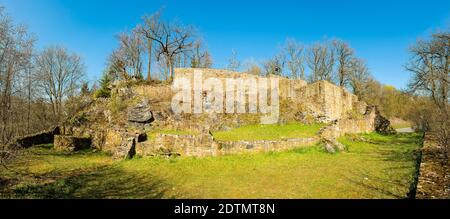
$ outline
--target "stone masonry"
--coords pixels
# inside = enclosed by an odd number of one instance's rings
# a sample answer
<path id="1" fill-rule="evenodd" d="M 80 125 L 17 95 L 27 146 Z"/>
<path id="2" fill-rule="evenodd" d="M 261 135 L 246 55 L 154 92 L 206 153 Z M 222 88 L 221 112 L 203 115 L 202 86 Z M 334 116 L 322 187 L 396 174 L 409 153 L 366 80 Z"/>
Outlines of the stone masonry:
<path id="1" fill-rule="evenodd" d="M 342 118 L 349 112 L 353 110 L 359 110 L 363 114 L 366 110 L 363 103 L 359 101 L 357 96 L 333 84 L 326 81 L 322 81 L 308 85 L 306 81 L 300 80 L 293 80 L 277 76 L 273 76 L 279 79 L 279 89 L 280 98 L 289 100 L 296 104 L 301 104 L 307 106 L 308 113 L 313 115 L 320 122 L 331 122 Z M 189 78 L 193 84 L 193 74 L 195 70 L 202 70 L 203 80 L 210 78 L 216 78 L 222 81 L 223 87 L 225 87 L 225 79 L 232 78 L 252 78 L 257 79 L 262 77 L 250 74 L 234 72 L 226 70 L 210 69 L 201 69 L 177 68 L 175 71 L 175 78 Z M 361 105 L 363 106 L 361 111 Z"/>
<path id="2" fill-rule="evenodd" d="M 174 114 L 171 109 L 171 100 L 174 94 L 169 84 L 150 85 L 127 85 L 114 87 L 112 91 L 123 103 L 127 103 L 127 110 L 122 110 L 113 116 L 108 108 L 109 100 L 100 99 L 94 102 L 91 107 L 85 110 L 86 124 L 62 126 L 62 135 L 74 137 L 57 137 L 55 143 L 63 148 L 76 149 L 78 144 L 76 139 L 89 138 L 92 147 L 112 154 L 114 158 L 121 159 L 132 157 L 136 155 L 143 156 L 166 155 L 197 156 L 213 156 L 254 152 L 278 151 L 313 145 L 321 141 L 326 143 L 332 151 L 345 149 L 343 145 L 338 144 L 337 140 L 341 135 L 378 131 L 389 131 L 389 121 L 383 118 L 376 109 L 358 100 L 356 96 L 344 89 L 325 81 L 309 84 L 302 80 L 292 80 L 277 76 L 273 76 L 279 79 L 279 93 L 281 105 L 286 110 L 282 113 L 279 123 L 296 121 L 302 123 L 304 117 L 313 118 L 314 122 L 320 122 L 329 124 L 314 138 L 287 139 L 275 141 L 253 141 L 221 142 L 215 141 L 210 132 L 225 127 L 232 128 L 255 123 L 254 118 L 237 114 L 209 115 L 183 115 L 179 116 Z M 202 71 L 203 79 L 217 78 L 224 86 L 228 78 L 248 78 L 259 79 L 261 76 L 215 69 L 197 69 Z M 191 135 L 158 134 L 152 138 L 147 138 L 146 134 L 155 129 L 182 130 L 187 128 L 201 134 Z M 183 77 L 193 79 L 193 74 L 196 69 L 175 69 L 175 77 Z M 45 140 L 53 140 L 54 132 L 48 136 L 44 133 Z M 284 114 L 288 112 L 295 116 Z M 299 115 L 300 120 L 295 119 Z"/>

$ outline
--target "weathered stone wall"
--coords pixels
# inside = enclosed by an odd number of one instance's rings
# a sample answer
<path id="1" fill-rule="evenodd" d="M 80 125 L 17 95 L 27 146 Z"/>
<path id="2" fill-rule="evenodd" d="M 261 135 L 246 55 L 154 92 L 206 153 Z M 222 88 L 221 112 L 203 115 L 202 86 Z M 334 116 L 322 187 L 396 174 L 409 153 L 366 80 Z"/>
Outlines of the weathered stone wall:
<path id="1" fill-rule="evenodd" d="M 260 152 L 269 152 L 284 151 L 301 147 L 306 147 L 314 145 L 318 143 L 320 139 L 316 137 L 311 138 L 287 139 L 275 141 L 263 141 L 265 140 L 257 141 L 248 141 L 226 142 L 218 142 L 219 147 L 218 154 L 223 155 L 238 154 Z"/>
<path id="2" fill-rule="evenodd" d="M 353 94 L 349 92 L 326 81 L 321 81 L 307 86 L 298 93 L 296 93 L 296 96 L 300 97 L 300 102 L 303 102 L 311 112 L 323 122 L 329 122 L 343 118 L 345 114 L 355 109 L 358 104 L 358 98 Z"/>
<path id="3" fill-rule="evenodd" d="M 66 151 L 71 152 L 83 150 L 91 148 L 92 142 L 93 141 L 89 138 L 83 138 L 71 136 L 55 135 L 54 140 L 54 149 L 58 151 Z"/>
<path id="4" fill-rule="evenodd" d="M 218 147 L 214 141 L 211 135 L 207 134 L 195 135 L 185 135 L 163 134 L 158 134 L 155 138 L 148 141 L 137 144 L 136 150 L 137 154 L 143 156 L 166 155 L 194 156 L 200 157 L 207 156 L 216 156 Z"/>
<path id="5" fill-rule="evenodd" d="M 11 143 L 7 145 L 7 148 L 15 149 L 24 148 L 28 148 L 34 146 L 34 145 L 49 144 L 53 143 L 55 135 L 60 134 L 60 129 L 61 128 L 57 127 L 47 131 L 46 131 L 32 135 L 17 138 L 16 140 Z"/>
<path id="6" fill-rule="evenodd" d="M 131 88 L 131 91 L 126 91 L 126 93 L 130 93 L 131 92 L 142 97 L 144 97 L 149 100 L 152 104 L 159 103 L 170 102 L 174 94 L 171 87 L 172 86 L 164 85 L 148 86 L 144 85 L 140 85 Z M 155 107 L 157 106 L 152 106 Z"/>
<path id="7" fill-rule="evenodd" d="M 323 81 L 308 85 L 305 81 L 277 77 L 279 81 L 280 97 L 280 118 L 279 123 L 292 122 L 323 122 L 331 124 L 324 129 L 318 138 L 310 139 L 294 139 L 281 141 L 231 142 L 216 142 L 209 133 L 210 131 L 232 129 L 243 125 L 260 123 L 261 114 L 240 114 L 236 113 L 226 114 L 188 114 L 175 115 L 171 108 L 171 103 L 174 92 L 169 84 L 164 84 L 148 86 L 128 84 L 113 86 L 113 99 L 96 103 L 97 107 L 91 107 L 86 114 L 89 122 L 80 126 L 64 129 L 64 134 L 79 137 L 88 137 L 92 139 L 92 146 L 101 150 L 112 154 L 116 158 L 124 158 L 136 155 L 149 156 L 157 154 L 178 154 L 184 156 L 212 156 L 245 152 L 262 151 L 275 151 L 288 149 L 302 145 L 310 145 L 318 142 L 320 137 L 328 139 L 335 139 L 345 134 L 375 131 L 379 123 L 375 111 L 366 111 L 368 105 L 359 101 L 357 97 L 347 91 L 328 82 Z M 255 78 L 257 83 L 261 76 L 216 69 L 197 69 L 202 71 L 203 79 L 212 78 L 219 79 L 225 89 L 226 79 L 233 78 Z M 161 134 L 152 139 L 140 141 L 142 135 L 155 129 L 168 130 L 191 130 L 205 134 L 195 135 L 173 135 Z M 189 78 L 193 87 L 194 73 L 195 69 L 175 69 L 175 78 Z M 126 108 L 112 114 L 111 103 L 117 104 L 115 100 L 126 104 Z M 206 95 L 202 90 L 203 99 L 207 104 Z M 235 87 L 236 91 L 243 87 Z M 348 116 L 355 113 L 356 117 Z"/>
<path id="8" fill-rule="evenodd" d="M 356 134 L 365 133 L 376 132 L 384 134 L 388 134 L 395 133 L 395 130 L 390 126 L 390 121 L 384 118 L 380 113 L 375 106 L 366 106 L 366 113 L 363 115 L 356 114 L 357 117 L 346 117 L 342 119 L 337 120 L 321 130 L 320 137 L 325 145 L 326 150 L 330 152 L 340 151 L 345 149 L 345 146 L 339 143 L 338 138 L 347 134 Z"/>
<path id="9" fill-rule="evenodd" d="M 354 134 L 374 132 L 376 129 L 376 122 L 377 112 L 375 108 L 369 107 L 365 115 L 361 116 L 361 118 L 345 118 L 337 121 L 329 126 L 324 128 L 321 133 L 322 138 L 329 139 L 336 139 L 344 135 L 349 134 Z"/>
<path id="10" fill-rule="evenodd" d="M 101 146 L 101 150 L 106 152 L 112 154 L 113 158 L 118 159 L 123 159 L 127 158 L 132 157 L 136 154 L 136 148 L 137 144 L 141 141 L 146 141 L 147 137 L 145 133 L 131 132 L 125 129 L 115 128 L 104 130 L 103 143 Z"/>
<path id="11" fill-rule="evenodd" d="M 215 141 L 212 136 L 208 134 L 198 135 L 184 135 L 162 134 L 158 134 L 155 139 L 147 142 L 138 143 L 136 147 L 136 154 L 143 156 L 166 155 L 195 156 L 193 157 L 218 156 L 222 155 L 239 154 L 261 152 L 280 151 L 303 147 L 311 146 L 319 142 L 319 138 L 310 138 L 288 139 L 276 141 L 245 141 L 227 142 Z"/>
<path id="12" fill-rule="evenodd" d="M 226 79 L 237 79 L 241 78 L 246 79 L 252 78 L 250 79 L 268 78 L 267 77 L 263 77 L 256 75 L 225 70 L 219 69 L 204 69 L 182 68 L 176 68 L 174 71 L 175 78 L 186 78 L 190 79 L 192 85 L 194 80 L 193 76 L 194 71 L 198 70 L 202 72 L 203 80 L 211 78 L 218 78 L 222 83 L 224 89 L 226 84 Z M 298 91 L 307 86 L 307 82 L 302 80 L 293 80 L 278 76 L 270 76 L 270 77 L 279 79 L 279 94 L 281 98 L 296 98 L 295 91 Z M 268 87 L 270 90 L 270 86 L 268 82 Z"/>
<path id="13" fill-rule="evenodd" d="M 272 76 L 279 79 L 279 91 L 280 99 L 284 99 L 292 101 L 294 104 L 306 106 L 307 113 L 311 115 L 321 122 L 331 122 L 342 118 L 349 112 L 353 110 L 358 110 L 363 103 L 359 102 L 357 96 L 351 93 L 346 90 L 326 81 L 322 81 L 308 85 L 306 81 L 300 80 L 293 80 L 277 76 Z M 244 78 L 242 79 L 252 78 L 256 79 L 264 77 L 248 74 L 216 69 L 196 69 L 182 68 L 180 69 L 175 69 L 175 78 L 189 78 L 193 85 L 193 74 L 195 70 L 201 70 L 203 75 L 203 79 L 214 78 L 222 79 L 222 84 L 225 89 L 225 78 Z M 365 110 L 364 105 L 362 110 Z"/>

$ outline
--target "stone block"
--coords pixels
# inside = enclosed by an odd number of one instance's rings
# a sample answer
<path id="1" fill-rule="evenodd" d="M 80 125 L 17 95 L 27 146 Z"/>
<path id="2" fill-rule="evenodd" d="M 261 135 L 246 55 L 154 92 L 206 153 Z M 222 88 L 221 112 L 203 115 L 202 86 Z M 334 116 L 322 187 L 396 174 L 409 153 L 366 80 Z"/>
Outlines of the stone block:
<path id="1" fill-rule="evenodd" d="M 151 111 L 150 106 L 147 100 L 142 101 L 136 105 L 130 108 L 128 112 L 128 120 L 129 122 L 138 123 L 143 123 L 145 124 L 150 123 L 154 121 L 153 113 Z"/>

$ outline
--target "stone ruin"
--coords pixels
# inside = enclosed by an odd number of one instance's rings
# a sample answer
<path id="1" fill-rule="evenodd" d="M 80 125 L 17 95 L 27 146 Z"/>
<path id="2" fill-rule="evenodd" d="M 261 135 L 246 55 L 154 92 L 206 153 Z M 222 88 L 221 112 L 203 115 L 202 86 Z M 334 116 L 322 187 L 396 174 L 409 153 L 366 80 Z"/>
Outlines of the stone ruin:
<path id="1" fill-rule="evenodd" d="M 76 137 L 72 136 L 56 135 L 54 138 L 54 149 L 57 151 L 61 151 L 72 152 L 79 151 L 91 148 L 92 140 L 89 138 Z"/>
<path id="2" fill-rule="evenodd" d="M 7 148 L 14 149 L 29 148 L 35 145 L 50 144 L 54 142 L 54 137 L 55 135 L 59 135 L 61 132 L 59 127 L 56 127 L 49 130 L 48 130 L 35 134 L 22 137 L 16 139 L 11 143 L 6 146 Z"/>
<path id="3" fill-rule="evenodd" d="M 310 85 L 304 80 L 292 80 L 278 76 L 281 102 L 280 123 L 293 122 L 318 122 L 328 124 L 315 137 L 309 138 L 287 139 L 276 141 L 252 141 L 222 142 L 215 139 L 210 132 L 220 130 L 227 130 L 244 125 L 257 123 L 259 116 L 227 114 L 221 115 L 175 115 L 171 109 L 171 99 L 174 94 L 170 85 L 132 85 L 122 82 L 115 83 L 112 90 L 114 100 L 102 99 L 97 99 L 82 112 L 76 116 L 84 117 L 75 124 L 63 124 L 48 140 L 54 140 L 55 149 L 66 151 L 76 151 L 91 147 L 110 153 L 116 159 L 130 158 L 136 155 L 143 156 L 171 155 L 192 156 L 215 156 L 240 153 L 287 150 L 297 147 L 313 145 L 322 142 L 329 152 L 344 150 L 345 146 L 339 143 L 336 139 L 346 134 L 366 133 L 376 131 L 384 133 L 394 132 L 388 120 L 381 116 L 376 108 L 358 100 L 357 96 L 324 80 Z M 259 78 L 260 76 L 223 70 L 211 69 L 202 69 L 204 78 L 218 78 L 222 80 L 226 78 Z M 196 133 L 174 134 L 157 133 L 153 136 L 147 136 L 151 131 L 158 129 L 192 130 Z M 190 77 L 195 69 L 175 69 L 175 77 Z M 126 103 L 124 108 L 114 112 L 110 109 L 113 102 Z"/>

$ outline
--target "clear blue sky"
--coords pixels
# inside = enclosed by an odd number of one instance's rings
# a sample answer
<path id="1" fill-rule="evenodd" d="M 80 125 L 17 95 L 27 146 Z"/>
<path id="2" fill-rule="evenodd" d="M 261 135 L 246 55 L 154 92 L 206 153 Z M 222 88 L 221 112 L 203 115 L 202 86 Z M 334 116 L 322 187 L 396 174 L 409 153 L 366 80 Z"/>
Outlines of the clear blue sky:
<path id="1" fill-rule="evenodd" d="M 166 8 L 164 17 L 168 19 L 176 18 L 184 23 L 197 26 L 213 56 L 215 67 L 224 68 L 233 48 L 241 60 L 253 59 L 261 61 L 270 57 L 276 53 L 280 44 L 288 37 L 294 38 L 306 44 L 327 38 L 337 37 L 348 41 L 357 52 L 358 56 L 366 60 L 371 71 L 380 82 L 402 88 L 406 85 L 410 74 L 403 67 L 408 58 L 408 49 L 418 38 L 425 38 L 436 29 L 447 30 L 450 26 L 450 0 L 404 1 L 330 1 L 289 1 L 279 0 L 275 1 L 211 0 L 191 0 L 187 1 L 175 0 L 8 0 L 0 0 L 0 5 L 6 6 L 8 12 L 18 23 L 25 23 L 38 38 L 38 48 L 54 45 L 61 45 L 81 55 L 84 59 L 87 67 L 88 79 L 92 81 L 98 79 L 105 66 L 105 61 L 108 55 L 116 46 L 115 35 L 120 32 L 130 30 L 139 22 L 142 15 L 154 12 L 162 6 Z"/>

